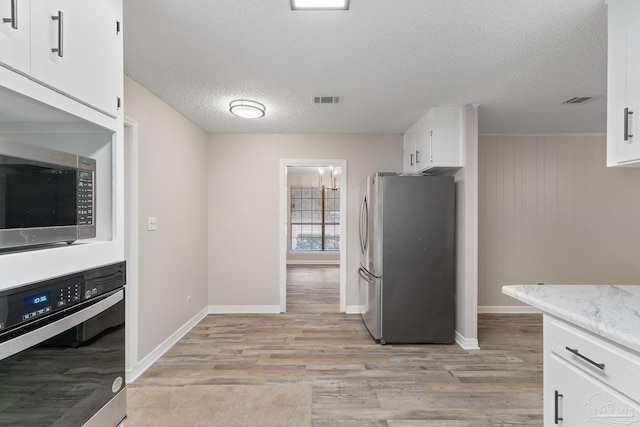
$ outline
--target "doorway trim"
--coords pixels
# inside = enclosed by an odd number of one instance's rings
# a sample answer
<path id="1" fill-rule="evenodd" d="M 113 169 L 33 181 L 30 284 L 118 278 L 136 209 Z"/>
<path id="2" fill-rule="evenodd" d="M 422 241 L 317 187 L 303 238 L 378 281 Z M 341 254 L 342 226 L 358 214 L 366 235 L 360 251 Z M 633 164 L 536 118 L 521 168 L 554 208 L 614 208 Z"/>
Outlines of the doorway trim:
<path id="1" fill-rule="evenodd" d="M 280 286 L 279 290 L 280 312 L 286 313 L 287 269 L 288 233 L 287 220 L 288 206 L 287 183 L 287 167 L 316 167 L 332 165 L 341 168 L 341 181 L 340 186 L 344 189 L 341 193 L 340 202 L 340 236 L 341 236 L 340 247 L 340 313 L 347 313 L 346 298 L 346 290 L 347 242 L 346 238 L 347 234 L 347 209 L 348 185 L 347 162 L 345 159 L 280 159 L 280 175 L 279 204 L 280 208 L 279 217 L 279 233 L 280 265 L 279 274 Z"/>
<path id="2" fill-rule="evenodd" d="M 127 384 L 132 381 L 139 361 L 138 347 L 139 337 L 139 243 L 138 212 L 138 201 L 139 177 L 138 177 L 139 126 L 137 121 L 125 115 L 124 120 L 124 148 L 128 161 L 127 169 L 125 173 L 125 184 L 129 190 L 125 203 L 125 229 L 129 233 L 125 233 L 125 253 L 127 274 L 126 295 L 125 320 L 126 327 L 125 332 L 126 347 L 125 364 L 126 370 L 125 375 Z"/>

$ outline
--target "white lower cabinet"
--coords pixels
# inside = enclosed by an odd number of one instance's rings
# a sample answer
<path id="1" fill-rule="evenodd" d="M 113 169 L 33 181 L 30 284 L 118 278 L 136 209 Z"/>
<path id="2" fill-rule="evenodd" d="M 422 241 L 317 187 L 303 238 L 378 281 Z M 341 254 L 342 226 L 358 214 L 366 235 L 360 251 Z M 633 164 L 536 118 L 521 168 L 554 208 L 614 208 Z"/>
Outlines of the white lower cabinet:
<path id="1" fill-rule="evenodd" d="M 576 427 L 599 426 L 640 426 L 640 405 L 609 387 L 602 382 L 581 371 L 573 365 L 555 354 L 551 354 L 545 369 L 545 391 L 544 426 L 569 426 Z"/>
<path id="2" fill-rule="evenodd" d="M 640 357 L 635 353 L 619 347 L 595 335 L 552 317 L 545 315 L 544 322 L 544 426 L 586 427 L 593 426 L 640 426 Z"/>

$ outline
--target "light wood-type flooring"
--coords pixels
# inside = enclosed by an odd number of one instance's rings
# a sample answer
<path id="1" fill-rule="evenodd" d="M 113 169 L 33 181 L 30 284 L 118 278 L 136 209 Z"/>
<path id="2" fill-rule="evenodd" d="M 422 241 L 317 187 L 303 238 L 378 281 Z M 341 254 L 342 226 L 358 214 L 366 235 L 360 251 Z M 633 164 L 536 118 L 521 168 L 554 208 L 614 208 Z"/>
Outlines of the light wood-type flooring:
<path id="1" fill-rule="evenodd" d="M 456 345 L 380 345 L 370 337 L 359 316 L 339 313 L 339 268 L 334 266 L 297 266 L 288 268 L 287 314 L 208 315 L 130 387 L 177 386 L 185 384 L 235 384 L 262 385 L 311 384 L 313 393 L 312 426 L 362 427 L 371 426 L 406 427 L 431 427 L 542 426 L 542 315 L 512 315 L 480 314 L 479 319 L 479 350 L 467 351 Z"/>

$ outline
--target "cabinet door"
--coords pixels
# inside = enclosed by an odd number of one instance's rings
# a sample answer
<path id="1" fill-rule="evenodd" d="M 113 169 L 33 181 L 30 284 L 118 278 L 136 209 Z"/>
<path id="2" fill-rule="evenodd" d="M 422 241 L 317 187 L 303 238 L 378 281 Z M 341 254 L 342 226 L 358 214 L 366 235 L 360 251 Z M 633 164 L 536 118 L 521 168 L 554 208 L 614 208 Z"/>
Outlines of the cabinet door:
<path id="1" fill-rule="evenodd" d="M 432 112 L 430 111 L 415 124 L 416 137 L 415 138 L 416 151 L 415 155 L 416 171 L 420 172 L 428 169 L 433 166 L 432 147 L 431 148 L 432 136 Z"/>
<path id="2" fill-rule="evenodd" d="M 117 115 L 117 101 L 123 76 L 117 71 L 121 69 L 122 59 L 121 49 L 122 37 L 120 26 L 121 18 L 120 1 L 112 0 L 89 1 L 85 0 L 73 0 L 72 7 L 74 31 L 75 37 L 69 40 L 69 48 L 78 54 L 79 60 L 75 63 L 74 95 L 91 105 L 114 116 Z"/>
<path id="3" fill-rule="evenodd" d="M 608 79 L 608 95 L 607 142 L 609 146 L 608 152 L 616 157 L 607 159 L 609 165 L 619 163 L 636 162 L 640 161 L 640 83 L 637 77 L 640 73 L 640 3 L 635 0 L 617 0 L 609 3 Z M 629 110 L 633 114 L 626 114 Z"/>
<path id="4" fill-rule="evenodd" d="M 74 37 L 73 24 L 73 19 L 70 0 L 45 0 L 32 2 L 31 9 L 32 38 L 31 43 L 31 73 L 32 77 L 61 92 L 73 95 L 74 79 L 74 66 L 78 60 L 78 52 L 69 48 L 69 41 Z"/>
<path id="5" fill-rule="evenodd" d="M 0 62 L 7 66 L 28 74 L 30 71 L 30 1 L 6 0 L 0 0 L 0 18 L 2 18 L 2 22 L 0 22 Z"/>
<path id="6" fill-rule="evenodd" d="M 598 380 L 585 373 L 578 370 L 572 365 L 553 352 L 546 360 L 544 382 L 544 427 L 557 426 L 592 426 L 613 425 L 628 426 L 640 424 L 640 405 L 610 388 Z"/>
<path id="7" fill-rule="evenodd" d="M 416 148 L 416 135 L 415 126 L 412 126 L 409 130 L 405 132 L 404 137 L 403 171 L 406 173 L 412 173 L 416 172 L 415 152 Z"/>
<path id="8" fill-rule="evenodd" d="M 32 47 L 31 51 L 32 65 L 31 76 L 57 90 L 113 116 L 117 115 L 117 100 L 122 82 L 122 53 L 122 37 L 118 23 L 121 19 L 121 4 L 119 0 L 101 0 L 97 1 L 75 0 L 48 0 L 35 2 L 32 7 Z"/>
<path id="9" fill-rule="evenodd" d="M 634 112 L 628 118 L 628 133 L 634 135 L 631 139 L 633 143 L 627 145 L 627 158 L 632 159 L 640 159 L 640 83 L 639 79 L 640 75 L 640 3 L 635 2 L 634 5 L 635 10 L 630 21 L 627 25 L 627 50 L 626 55 L 627 59 L 626 84 L 627 88 L 626 93 L 626 108 Z"/>
<path id="10" fill-rule="evenodd" d="M 429 145 L 430 167 L 461 167 L 461 133 L 462 107 L 436 107 L 429 112 L 432 114 L 431 123 L 432 128 L 430 135 L 431 140 Z"/>

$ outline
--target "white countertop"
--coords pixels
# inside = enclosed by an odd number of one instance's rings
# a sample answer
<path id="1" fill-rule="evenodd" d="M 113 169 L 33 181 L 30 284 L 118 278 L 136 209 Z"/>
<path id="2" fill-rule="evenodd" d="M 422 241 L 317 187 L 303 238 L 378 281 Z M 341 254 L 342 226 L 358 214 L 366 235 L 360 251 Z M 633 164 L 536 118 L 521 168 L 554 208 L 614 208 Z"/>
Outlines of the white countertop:
<path id="1" fill-rule="evenodd" d="M 548 285 L 512 285 L 501 288 L 503 293 L 539 309 L 544 312 L 576 325 L 630 349 L 640 353 L 640 285 Z"/>

